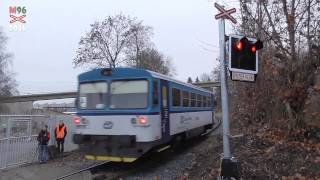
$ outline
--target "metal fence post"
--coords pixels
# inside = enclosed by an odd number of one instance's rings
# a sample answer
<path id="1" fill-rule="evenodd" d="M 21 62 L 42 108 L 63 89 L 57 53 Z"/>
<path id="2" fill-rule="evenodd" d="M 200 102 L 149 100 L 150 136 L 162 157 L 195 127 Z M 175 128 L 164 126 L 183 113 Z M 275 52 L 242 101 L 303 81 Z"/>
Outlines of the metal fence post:
<path id="1" fill-rule="evenodd" d="M 7 120 L 7 131 L 6 138 L 7 138 L 5 154 L 5 167 L 6 169 L 8 165 L 9 151 L 10 142 L 11 130 L 11 120 L 9 117 Z"/>

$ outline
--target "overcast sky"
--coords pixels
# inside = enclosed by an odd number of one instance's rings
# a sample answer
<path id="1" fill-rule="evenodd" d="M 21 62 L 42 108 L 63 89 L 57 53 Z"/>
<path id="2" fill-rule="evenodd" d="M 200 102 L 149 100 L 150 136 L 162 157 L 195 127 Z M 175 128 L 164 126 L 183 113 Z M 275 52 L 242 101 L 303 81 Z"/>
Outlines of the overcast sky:
<path id="1" fill-rule="evenodd" d="M 53 92 L 71 91 L 76 89 L 76 79 L 78 74 L 84 71 L 83 69 L 74 69 L 72 63 L 78 44 L 80 37 L 89 31 L 90 26 L 94 21 L 103 19 L 109 15 L 114 15 L 120 13 L 136 17 L 146 25 L 152 26 L 154 30 L 154 35 L 152 39 L 156 47 L 164 54 L 171 57 L 177 73 L 175 78 L 184 81 L 190 76 L 194 78 L 204 73 L 209 73 L 217 64 L 216 60 L 218 56 L 218 21 L 213 18 L 217 11 L 214 7 L 214 1 L 210 0 L 90 0 L 1 0 L 0 9 L 0 25 L 5 33 L 9 37 L 8 44 L 8 51 L 14 54 L 12 67 L 19 85 L 18 89 L 21 94 Z M 25 6 L 27 11 L 26 15 L 25 32 L 10 32 L 9 27 L 9 6 Z M 218 0 L 229 8 L 236 5 L 235 0 L 230 0 L 228 5 Z M 228 25 L 225 33 L 231 32 Z"/>

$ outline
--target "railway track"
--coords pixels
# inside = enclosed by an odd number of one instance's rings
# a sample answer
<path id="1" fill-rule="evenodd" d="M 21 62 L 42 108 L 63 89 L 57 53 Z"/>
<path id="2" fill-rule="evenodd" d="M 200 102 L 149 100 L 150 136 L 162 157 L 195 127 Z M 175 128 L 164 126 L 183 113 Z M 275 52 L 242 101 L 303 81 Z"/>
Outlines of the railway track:
<path id="1" fill-rule="evenodd" d="M 136 172 L 141 172 L 148 171 L 149 167 L 160 166 L 176 156 L 186 151 L 205 139 L 203 137 L 210 134 L 221 126 L 221 122 L 219 119 L 218 122 L 213 128 L 209 130 L 205 133 L 201 135 L 202 137 L 198 137 L 193 139 L 183 146 L 177 145 L 180 147 L 172 147 L 168 144 L 168 148 L 163 148 L 164 150 L 156 151 L 151 153 L 147 153 L 147 154 L 140 158 L 135 162 L 128 164 L 123 163 L 103 162 L 95 164 L 90 166 L 70 173 L 55 179 L 58 180 L 68 179 L 74 176 L 86 171 L 90 171 L 93 179 L 118 179 L 124 177 L 130 176 Z M 163 151 L 170 148 L 170 151 Z"/>
<path id="2" fill-rule="evenodd" d="M 85 171 L 90 171 L 92 170 L 100 167 L 107 164 L 108 164 L 112 163 L 108 161 L 107 162 L 103 161 L 105 162 L 102 162 L 92 165 L 88 167 L 84 168 L 81 169 L 70 173 L 57 178 L 54 180 L 60 180 L 68 178 L 73 176 L 77 174 L 79 174 Z"/>

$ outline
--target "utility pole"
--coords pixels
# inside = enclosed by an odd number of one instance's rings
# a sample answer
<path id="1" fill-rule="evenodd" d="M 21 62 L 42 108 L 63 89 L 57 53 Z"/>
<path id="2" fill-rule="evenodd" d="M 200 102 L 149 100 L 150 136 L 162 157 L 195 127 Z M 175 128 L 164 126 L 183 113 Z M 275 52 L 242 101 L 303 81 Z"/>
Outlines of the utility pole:
<path id="1" fill-rule="evenodd" d="M 225 20 L 223 19 L 219 19 L 219 37 L 220 57 L 220 63 L 221 67 L 220 72 L 221 94 L 221 98 L 223 117 L 222 115 L 223 127 L 223 158 L 230 159 L 231 157 L 229 139 L 230 132 L 229 127 L 229 113 L 228 102 L 227 83 L 225 69 L 226 68 L 225 63 Z"/>
<path id="2" fill-rule="evenodd" d="M 232 178 L 239 179 L 240 177 L 239 173 L 238 164 L 236 160 L 231 156 L 229 139 L 230 138 L 229 119 L 228 96 L 227 83 L 225 65 L 225 19 L 229 19 L 234 23 L 238 22 L 230 14 L 236 12 L 235 7 L 229 10 L 225 10 L 224 7 L 220 6 L 219 4 L 215 3 L 215 7 L 221 12 L 214 17 L 219 20 L 219 36 L 220 58 L 220 63 L 221 67 L 220 72 L 221 93 L 222 111 L 223 117 L 222 115 L 223 135 L 223 157 L 221 161 L 221 167 L 220 178 L 224 179 L 227 178 Z"/>

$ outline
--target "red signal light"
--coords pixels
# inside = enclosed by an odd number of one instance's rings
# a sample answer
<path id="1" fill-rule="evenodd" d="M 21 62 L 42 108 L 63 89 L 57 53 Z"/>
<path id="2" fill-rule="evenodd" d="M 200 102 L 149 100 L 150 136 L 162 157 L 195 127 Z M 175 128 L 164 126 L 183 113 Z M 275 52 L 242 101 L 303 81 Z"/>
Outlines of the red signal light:
<path id="1" fill-rule="evenodd" d="M 256 53 L 257 48 L 255 47 L 257 46 L 252 46 L 251 48 L 251 52 L 254 53 Z"/>
<path id="2" fill-rule="evenodd" d="M 238 51 L 241 51 L 243 48 L 243 44 L 240 40 L 239 42 L 237 42 L 236 46 L 235 46 Z"/>

